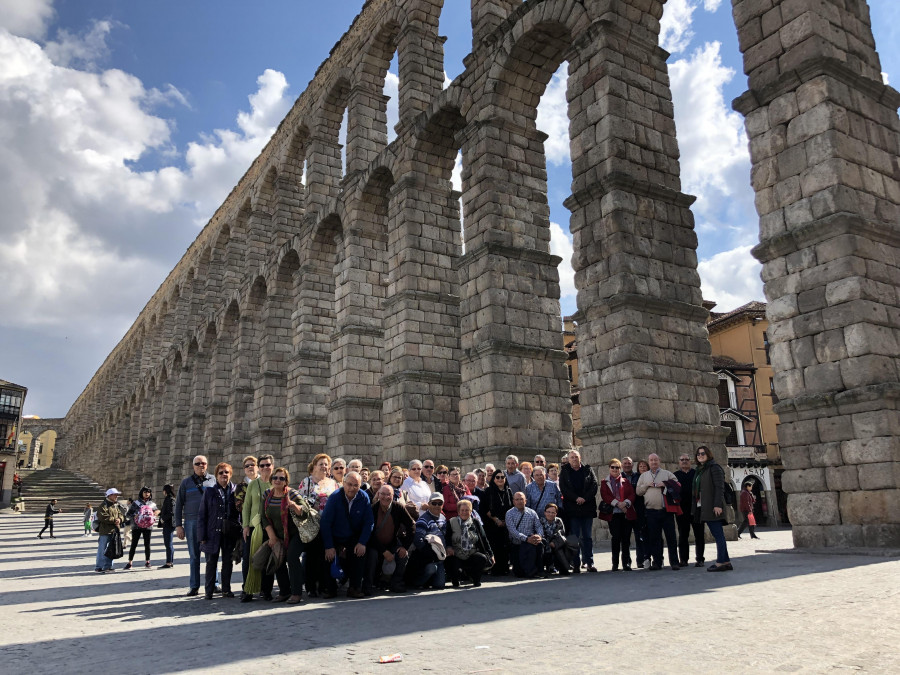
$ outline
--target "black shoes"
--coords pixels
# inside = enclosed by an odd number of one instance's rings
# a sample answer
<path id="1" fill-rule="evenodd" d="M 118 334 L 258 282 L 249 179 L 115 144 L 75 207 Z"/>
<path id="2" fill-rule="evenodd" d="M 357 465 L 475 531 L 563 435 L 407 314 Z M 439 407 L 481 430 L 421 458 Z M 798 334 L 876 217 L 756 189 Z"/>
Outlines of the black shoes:
<path id="1" fill-rule="evenodd" d="M 246 593 L 242 592 L 240 600 L 241 603 L 245 603 L 250 602 L 254 600 L 253 594 Z"/>
<path id="2" fill-rule="evenodd" d="M 199 589 L 197 588 L 191 588 L 187 594 L 186 593 L 186 597 L 194 597 L 199 595 Z"/>
<path id="3" fill-rule="evenodd" d="M 715 572 L 732 571 L 734 566 L 729 562 L 724 564 L 720 565 L 714 563 L 714 564 L 707 568 L 707 572 Z"/>
<path id="4" fill-rule="evenodd" d="M 223 598 L 234 598 L 235 594 L 231 591 L 225 591 L 221 594 Z"/>

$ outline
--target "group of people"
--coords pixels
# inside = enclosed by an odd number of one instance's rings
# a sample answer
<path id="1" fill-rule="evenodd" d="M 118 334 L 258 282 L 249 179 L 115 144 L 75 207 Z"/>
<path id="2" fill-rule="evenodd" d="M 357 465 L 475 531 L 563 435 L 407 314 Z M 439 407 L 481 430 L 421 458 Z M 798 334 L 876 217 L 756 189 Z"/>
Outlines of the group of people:
<path id="1" fill-rule="evenodd" d="M 675 473 L 662 468 L 656 453 L 634 465 L 632 458 L 612 459 L 602 478 L 572 449 L 557 466 L 539 454 L 529 463 L 510 455 L 501 470 L 490 464 L 469 473 L 428 460 L 411 460 L 405 468 L 385 462 L 375 471 L 368 470 L 360 461 L 316 455 L 307 467 L 308 475 L 294 487 L 288 468 L 277 467 L 273 455 L 247 456 L 242 461 L 243 480 L 235 480 L 233 466 L 219 462 L 210 475 L 206 456 L 194 457 L 192 472 L 176 488 L 166 484 L 161 508 L 153 502 L 151 489 L 145 486 L 127 509 L 118 504 L 119 491 L 111 488 L 95 516 L 99 536 L 96 572 L 112 570 L 112 561 L 103 554 L 110 534 L 125 523 L 133 531 L 126 569 L 131 569 L 139 541 L 144 541 L 145 567 L 150 567 L 150 534 L 155 524 L 162 529 L 167 568 L 173 565 L 173 537 L 188 540 L 190 597 L 201 592 L 201 553 L 205 555 L 204 598 L 235 597 L 232 585 L 233 566 L 242 565 L 241 602 L 260 599 L 297 605 L 307 598 L 334 598 L 345 583 L 347 598 L 363 598 L 378 591 L 405 592 L 409 587 L 441 589 L 447 584 L 480 586 L 484 575 L 530 578 L 595 571 L 592 530 L 595 518 L 608 522 L 612 542 L 612 570 L 632 570 L 631 539 L 634 533 L 637 568 L 662 569 L 665 538 L 671 570 L 689 565 L 690 535 L 693 531 L 696 566 L 705 566 L 704 525 L 716 540 L 717 556 L 709 571 L 732 570 L 724 535 L 726 496 L 726 475 L 708 447 L 700 446 L 693 457 L 682 455 Z"/>

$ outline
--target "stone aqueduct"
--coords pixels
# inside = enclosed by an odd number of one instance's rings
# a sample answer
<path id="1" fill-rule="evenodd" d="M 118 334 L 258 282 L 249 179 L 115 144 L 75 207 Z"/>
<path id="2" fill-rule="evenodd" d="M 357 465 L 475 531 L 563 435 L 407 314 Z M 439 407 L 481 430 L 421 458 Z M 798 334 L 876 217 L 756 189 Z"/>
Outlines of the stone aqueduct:
<path id="1" fill-rule="evenodd" d="M 543 452 L 556 456 L 570 444 L 571 416 L 561 337 L 557 257 L 551 256 L 543 136 L 535 127 L 536 108 L 552 73 L 567 60 L 572 176 L 568 201 L 575 251 L 583 440 L 589 462 L 656 451 L 668 462 L 700 442 L 724 452 L 698 275 L 691 197 L 680 191 L 678 151 L 665 53 L 658 45 L 662 0 L 472 0 L 473 49 L 463 74 L 444 90 L 442 39 L 437 32 L 442 0 L 369 0 L 264 149 L 72 406 L 57 448 L 58 463 L 128 490 L 181 478 L 195 452 L 217 460 L 270 451 L 296 473 L 313 453 L 398 461 L 423 455 L 464 464 Z M 780 439 L 796 545 L 900 545 L 900 419 L 897 408 L 900 257 L 897 91 L 883 84 L 865 0 L 731 0 L 750 89 L 734 105 L 746 117 L 762 243 L 753 251 L 763 264 L 780 419 Z M 396 140 L 387 144 L 385 74 L 395 50 L 399 55 L 399 121 Z M 463 195 L 451 189 L 451 172 L 459 150 L 463 157 Z M 347 109 L 346 176 L 337 136 Z"/>

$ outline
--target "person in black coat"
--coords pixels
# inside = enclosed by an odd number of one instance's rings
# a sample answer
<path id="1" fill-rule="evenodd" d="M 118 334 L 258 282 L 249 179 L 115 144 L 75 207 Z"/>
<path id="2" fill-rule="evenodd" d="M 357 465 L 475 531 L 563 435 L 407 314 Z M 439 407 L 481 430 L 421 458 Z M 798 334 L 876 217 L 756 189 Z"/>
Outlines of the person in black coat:
<path id="1" fill-rule="evenodd" d="M 695 544 L 696 567 L 702 567 L 704 562 L 705 544 L 705 538 L 703 524 L 693 521 L 693 506 L 690 502 L 695 471 L 691 466 L 691 459 L 688 453 L 683 453 L 679 459 L 679 469 L 673 473 L 681 485 L 681 502 L 682 514 L 675 514 L 678 536 L 679 565 L 684 568 L 689 564 L 690 552 L 690 533 L 693 528 Z"/>
<path id="2" fill-rule="evenodd" d="M 371 594 L 376 586 L 383 586 L 378 582 L 385 576 L 390 576 L 390 583 L 388 587 L 392 592 L 406 592 L 403 580 L 409 558 L 409 552 L 415 533 L 415 523 L 404 506 L 394 500 L 393 488 L 388 485 L 382 485 L 377 492 L 372 507 L 374 523 L 366 554 L 366 565 L 363 583 L 363 591 L 366 595 Z"/>
<path id="3" fill-rule="evenodd" d="M 592 526 L 597 510 L 597 498 L 598 484 L 596 476 L 590 466 L 581 462 L 580 451 L 571 450 L 568 457 L 569 461 L 562 467 L 560 475 L 560 488 L 563 498 L 563 507 L 569 520 L 570 534 L 579 537 L 581 546 L 581 561 L 576 553 L 572 563 L 574 573 L 580 572 L 581 562 L 586 563 L 588 572 L 597 572 L 593 560 Z"/>
<path id="4" fill-rule="evenodd" d="M 495 576 L 506 576 L 509 572 L 509 535 L 506 527 L 505 518 L 506 512 L 513 506 L 512 499 L 512 494 L 506 483 L 506 477 L 503 471 L 497 471 L 492 475 L 490 483 L 480 504 L 483 523 L 486 534 L 495 559 L 491 574 Z"/>
<path id="5" fill-rule="evenodd" d="M 723 527 L 726 520 L 724 496 L 725 480 L 724 469 L 716 462 L 711 450 L 705 446 L 701 446 L 696 450 L 697 474 L 694 478 L 692 494 L 693 513 L 695 521 L 705 523 L 716 542 L 717 548 L 717 556 L 716 563 L 707 568 L 709 572 L 729 571 L 733 569 L 728 552 Z"/>
<path id="6" fill-rule="evenodd" d="M 174 566 L 174 534 L 175 530 L 174 519 L 175 495 L 174 485 L 167 484 L 163 486 L 164 497 L 160 511 L 158 524 L 162 529 L 166 559 L 165 564 L 161 565 L 159 569 L 170 568 Z"/>

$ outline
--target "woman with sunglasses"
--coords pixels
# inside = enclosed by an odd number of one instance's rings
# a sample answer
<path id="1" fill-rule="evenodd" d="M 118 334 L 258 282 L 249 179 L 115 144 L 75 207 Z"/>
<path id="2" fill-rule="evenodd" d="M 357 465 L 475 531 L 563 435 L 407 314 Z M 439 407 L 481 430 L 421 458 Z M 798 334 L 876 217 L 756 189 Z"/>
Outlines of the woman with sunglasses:
<path id="1" fill-rule="evenodd" d="M 330 495 L 342 486 L 329 476 L 332 466 L 332 459 L 327 454 L 321 453 L 315 456 L 308 466 L 308 476 L 299 484 L 299 492 L 316 506 L 316 510 L 321 514 Z M 304 545 L 304 554 L 303 559 L 305 583 L 308 597 L 313 598 L 319 597 L 319 593 L 327 588 L 329 568 L 325 560 L 325 549 L 321 532 L 313 540 Z"/>
<path id="2" fill-rule="evenodd" d="M 265 539 L 263 530 L 260 526 L 263 504 L 263 496 L 271 487 L 270 479 L 274 468 L 274 458 L 271 454 L 260 455 L 254 464 L 257 469 L 255 478 L 248 483 L 244 496 L 242 509 L 243 541 L 243 553 L 242 568 L 244 572 L 244 581 L 241 598 L 241 602 L 251 602 L 254 598 L 254 593 L 262 591 L 264 598 L 271 600 L 271 592 L 274 582 L 274 575 L 264 575 L 250 564 L 253 555 Z M 244 462 L 245 467 L 251 463 L 249 456 Z"/>
<path id="3" fill-rule="evenodd" d="M 513 506 L 512 499 L 512 494 L 506 483 L 506 477 L 504 471 L 495 471 L 486 492 L 485 497 L 481 504 L 482 516 L 486 532 L 495 560 L 490 573 L 494 576 L 506 576 L 509 571 L 509 537 L 505 520 L 506 512 Z"/>
<path id="4" fill-rule="evenodd" d="M 696 451 L 697 468 L 692 487 L 692 505 L 695 522 L 705 522 L 716 543 L 717 553 L 716 563 L 707 568 L 709 572 L 733 571 L 722 526 L 726 521 L 724 497 L 725 477 L 723 468 L 716 462 L 712 452 L 707 446 L 700 446 Z"/>
<path id="5" fill-rule="evenodd" d="M 302 602 L 302 592 L 304 576 L 301 560 L 303 545 L 292 515 L 303 515 L 306 504 L 298 491 L 289 488 L 290 474 L 286 468 L 280 466 L 272 473 L 272 488 L 265 495 L 261 523 L 268 536 L 266 544 L 274 548 L 277 541 L 284 547 L 285 559 L 275 572 L 278 582 L 280 594 L 271 601 L 297 605 Z"/>
<path id="6" fill-rule="evenodd" d="M 206 554 L 205 585 L 205 599 L 212 600 L 216 585 L 216 570 L 220 554 L 222 558 L 221 580 L 222 598 L 234 597 L 231 587 L 231 581 L 233 565 L 232 556 L 233 549 L 240 537 L 241 530 L 238 512 L 234 501 L 235 485 L 231 482 L 232 468 L 230 464 L 220 463 L 215 467 L 216 484 L 204 491 L 198 515 L 197 534 L 201 551 Z"/>
<path id="7" fill-rule="evenodd" d="M 622 571 L 631 571 L 630 541 L 633 522 L 638 518 L 634 505 L 636 495 L 630 481 L 622 476 L 622 462 L 615 458 L 609 461 L 609 476 L 601 481 L 600 496 L 602 501 L 609 505 L 611 510 L 600 510 L 598 517 L 608 523 L 611 537 L 612 563 L 612 570 L 616 572 L 619 568 L 619 558 L 621 554 Z"/>
<path id="8" fill-rule="evenodd" d="M 450 468 L 440 465 L 436 472 L 441 482 L 441 490 L 444 497 L 444 503 L 443 512 L 448 520 L 458 515 L 458 502 L 466 496 L 471 494 L 466 485 L 462 482 L 459 467 Z"/>
<path id="9" fill-rule="evenodd" d="M 343 482 L 343 478 L 347 471 L 347 461 L 342 458 L 337 458 L 331 461 L 331 476 L 340 488 Z"/>

